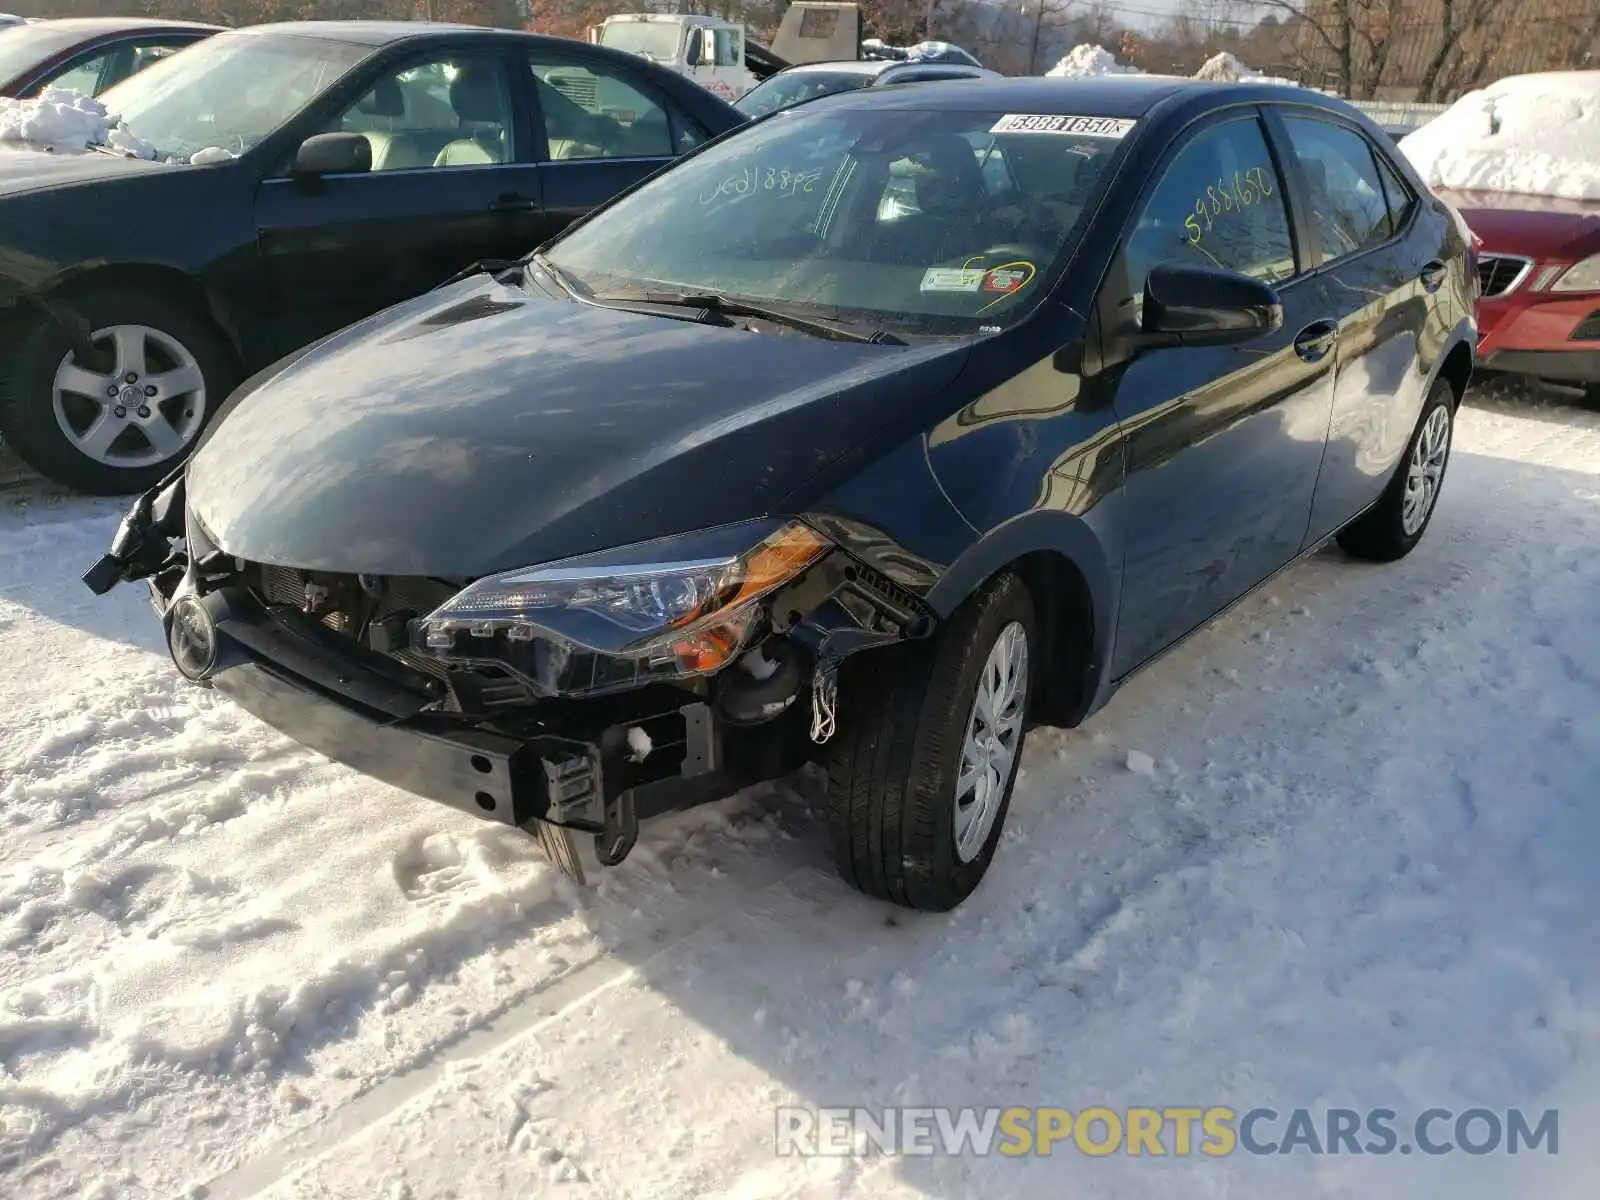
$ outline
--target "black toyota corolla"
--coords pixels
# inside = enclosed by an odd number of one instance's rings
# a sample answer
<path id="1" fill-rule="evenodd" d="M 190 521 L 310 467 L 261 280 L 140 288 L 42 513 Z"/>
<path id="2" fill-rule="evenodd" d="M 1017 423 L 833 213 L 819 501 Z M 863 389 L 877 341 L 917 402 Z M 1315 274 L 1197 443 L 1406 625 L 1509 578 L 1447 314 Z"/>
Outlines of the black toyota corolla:
<path id="1" fill-rule="evenodd" d="M 949 909 L 973 890 L 995 855 L 1028 727 L 1080 723 L 1133 671 L 1331 537 L 1355 558 L 1397 560 L 1427 529 L 1446 467 L 1455 410 L 1472 368 L 1474 279 L 1462 230 L 1368 121 L 1343 104 L 1297 88 L 1172 82 L 1033 80 L 863 92 L 783 112 L 702 149 L 565 232 L 520 266 L 463 280 L 354 326 L 245 383 L 186 469 L 136 503 L 88 584 L 147 578 L 177 666 L 295 738 L 414 793 L 535 832 L 571 868 L 574 830 L 593 834 L 601 862 L 620 861 L 644 817 L 816 759 L 826 766 L 830 828 L 842 872 L 865 892 L 918 908 Z"/>

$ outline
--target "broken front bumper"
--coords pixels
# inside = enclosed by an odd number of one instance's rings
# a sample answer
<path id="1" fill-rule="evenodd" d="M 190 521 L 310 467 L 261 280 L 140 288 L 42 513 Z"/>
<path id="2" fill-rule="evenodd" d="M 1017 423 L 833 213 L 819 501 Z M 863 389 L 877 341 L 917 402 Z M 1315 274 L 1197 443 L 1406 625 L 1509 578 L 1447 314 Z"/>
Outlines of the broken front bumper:
<path id="1" fill-rule="evenodd" d="M 602 705 L 560 702 L 483 718 L 444 711 L 439 681 L 361 645 L 292 609 L 265 606 L 251 593 L 226 589 L 199 596 L 181 584 L 169 597 L 159 576 L 149 581 L 152 603 L 162 615 L 175 661 L 185 676 L 217 690 L 288 737 L 377 779 L 484 819 L 524 828 L 537 820 L 599 836 L 601 861 L 617 861 L 631 849 L 640 818 L 695 803 L 744 782 L 722 773 L 721 730 L 709 706 L 683 693 L 647 693 Z"/>

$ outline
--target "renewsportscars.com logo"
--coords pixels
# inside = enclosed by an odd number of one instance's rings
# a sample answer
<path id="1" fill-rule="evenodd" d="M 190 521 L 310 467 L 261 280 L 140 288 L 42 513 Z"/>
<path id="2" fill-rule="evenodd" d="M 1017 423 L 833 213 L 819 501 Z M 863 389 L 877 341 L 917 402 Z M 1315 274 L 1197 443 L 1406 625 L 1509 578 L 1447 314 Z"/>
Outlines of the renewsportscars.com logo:
<path id="1" fill-rule="evenodd" d="M 1090 1107 L 1076 1111 L 1055 1107 L 963 1108 L 889 1108 L 788 1106 L 777 1108 L 775 1148 L 777 1156 L 1047 1156 L 1059 1150 L 1097 1157 L 1119 1154 L 1156 1157 L 1255 1155 L 1475 1155 L 1559 1152 L 1559 1109 L 1530 1114 L 1516 1110 L 1429 1108 L 1406 1120 L 1390 1108 L 1279 1111 L 1265 1106 L 1241 1111 L 1228 1107 Z"/>

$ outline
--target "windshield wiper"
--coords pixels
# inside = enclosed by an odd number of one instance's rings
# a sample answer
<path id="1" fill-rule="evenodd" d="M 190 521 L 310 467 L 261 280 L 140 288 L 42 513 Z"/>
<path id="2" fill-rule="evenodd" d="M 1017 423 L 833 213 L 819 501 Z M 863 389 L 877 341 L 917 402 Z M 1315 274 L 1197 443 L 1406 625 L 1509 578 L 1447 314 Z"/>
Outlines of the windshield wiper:
<path id="1" fill-rule="evenodd" d="M 768 321 L 827 339 L 871 344 L 904 345 L 903 340 L 882 329 L 865 330 L 845 323 L 796 315 L 762 305 L 734 299 L 715 293 L 686 293 L 640 290 L 625 290 L 594 294 L 588 298 L 597 303 L 632 303 L 700 310 L 726 317 L 745 317 Z"/>
<path id="2" fill-rule="evenodd" d="M 522 260 L 490 259 L 480 259 L 468 265 L 438 285 L 434 290 L 440 289 L 479 274 L 488 274 L 494 278 L 513 268 L 522 268 L 523 264 Z"/>
<path id="3" fill-rule="evenodd" d="M 563 270 L 555 266 L 542 251 L 536 251 L 522 260 L 526 263 L 530 262 L 546 274 L 571 296 L 578 299 L 582 298 L 580 292 Z M 527 274 L 525 270 L 524 283 L 527 279 Z"/>

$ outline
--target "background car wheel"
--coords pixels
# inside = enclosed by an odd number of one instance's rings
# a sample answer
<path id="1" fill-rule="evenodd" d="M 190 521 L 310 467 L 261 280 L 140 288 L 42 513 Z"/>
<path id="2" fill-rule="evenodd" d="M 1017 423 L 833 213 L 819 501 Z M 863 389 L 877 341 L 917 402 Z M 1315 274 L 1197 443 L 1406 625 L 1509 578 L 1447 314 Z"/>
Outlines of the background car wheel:
<path id="1" fill-rule="evenodd" d="M 1037 626 L 1030 595 L 1019 578 L 1006 574 L 959 610 L 935 640 L 868 652 L 846 660 L 840 672 L 839 731 L 827 746 L 828 818 L 835 856 L 844 877 L 865 893 L 916 909 L 946 912 L 974 891 L 992 861 L 1010 802 L 1026 725 L 1032 665 L 1037 659 Z"/>
<path id="2" fill-rule="evenodd" d="M 154 485 L 191 450 L 205 424 L 237 383 L 238 373 L 231 353 L 216 330 L 181 304 L 155 294 L 110 290 L 86 295 L 72 304 L 90 326 L 91 353 L 82 353 L 63 328 L 31 316 L 19 322 L 8 353 L 0 357 L 0 434 L 25 462 L 54 481 L 87 493 L 115 495 L 137 492 Z"/>
<path id="3" fill-rule="evenodd" d="M 1337 535 L 1338 544 L 1351 556 L 1371 561 L 1388 562 L 1403 558 L 1420 541 L 1434 513 L 1448 463 L 1452 439 L 1456 401 L 1448 382 L 1441 380 L 1434 385 L 1400 465 L 1378 503 Z"/>

